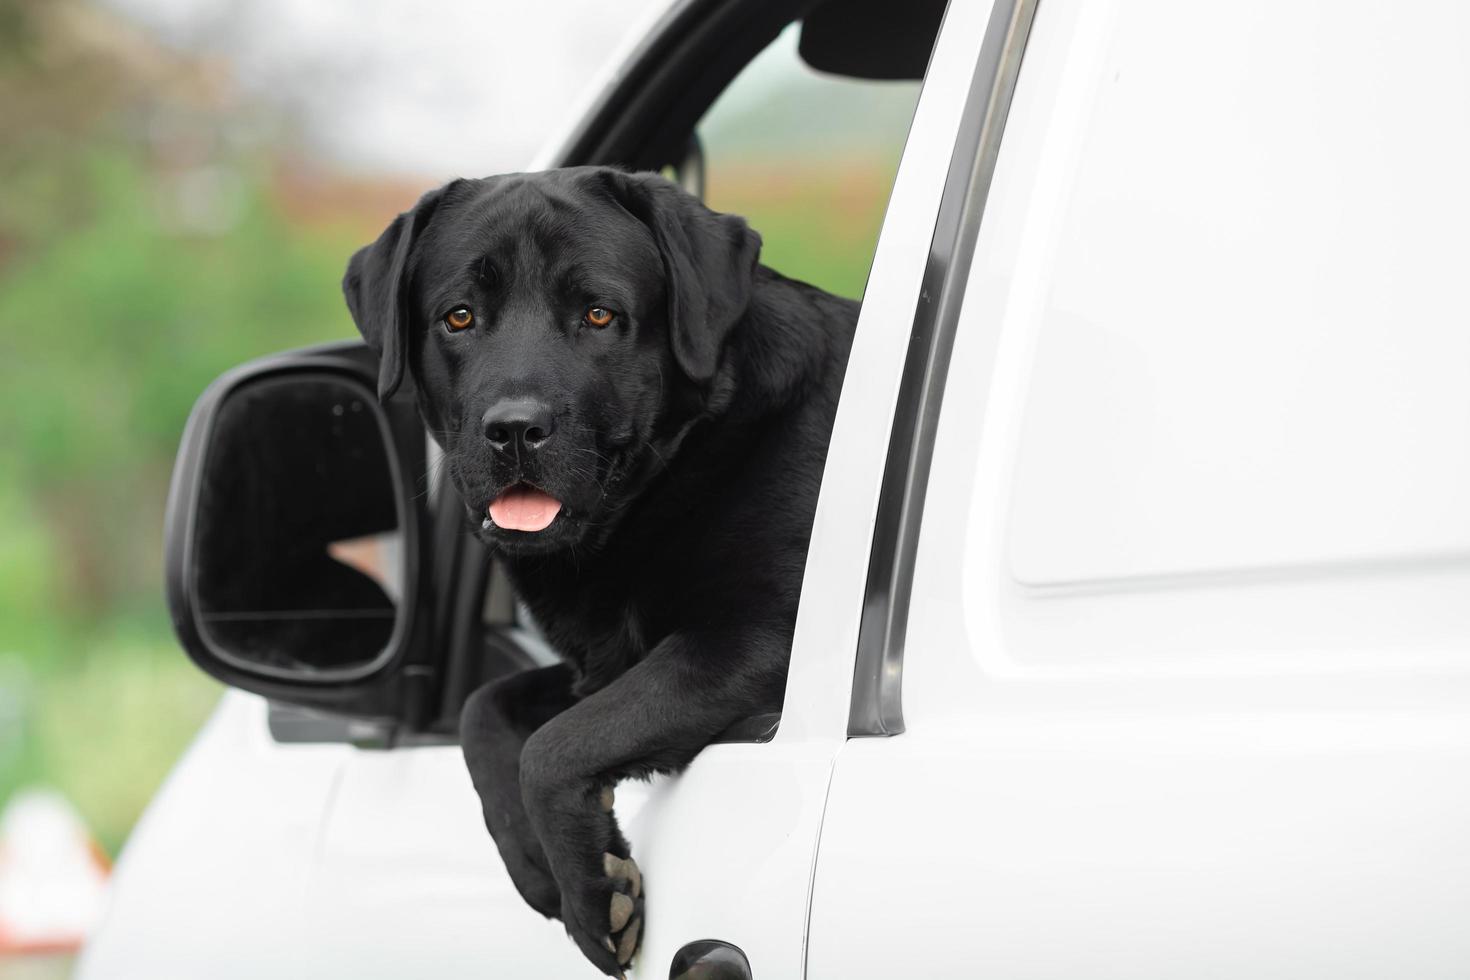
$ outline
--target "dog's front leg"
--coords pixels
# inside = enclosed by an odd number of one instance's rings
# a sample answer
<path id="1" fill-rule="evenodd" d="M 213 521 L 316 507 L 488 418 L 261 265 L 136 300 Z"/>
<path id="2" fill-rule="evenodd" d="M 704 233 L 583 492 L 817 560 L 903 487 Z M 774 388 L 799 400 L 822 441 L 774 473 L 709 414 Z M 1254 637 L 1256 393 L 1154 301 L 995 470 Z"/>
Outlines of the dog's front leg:
<path id="1" fill-rule="evenodd" d="M 485 685 L 468 697 L 461 715 L 460 733 L 462 748 L 475 789 L 480 797 L 486 825 L 520 894 L 534 909 L 549 917 L 561 916 L 562 896 L 522 802 L 520 782 L 520 759 L 526 740 L 547 721 L 576 702 L 572 690 L 574 675 L 569 665 L 561 664 L 520 672 Z"/>
<path id="2" fill-rule="evenodd" d="M 640 875 L 609 806 L 611 786 L 624 777 L 679 770 L 717 734 L 741 718 L 779 704 L 784 681 L 789 638 L 747 629 L 739 631 L 674 634 L 663 641 L 643 660 L 608 685 L 546 723 L 528 739 L 520 761 L 523 798 L 561 892 L 563 920 L 570 935 L 591 962 L 609 976 L 619 976 L 636 951 L 641 930 L 643 904 Z"/>

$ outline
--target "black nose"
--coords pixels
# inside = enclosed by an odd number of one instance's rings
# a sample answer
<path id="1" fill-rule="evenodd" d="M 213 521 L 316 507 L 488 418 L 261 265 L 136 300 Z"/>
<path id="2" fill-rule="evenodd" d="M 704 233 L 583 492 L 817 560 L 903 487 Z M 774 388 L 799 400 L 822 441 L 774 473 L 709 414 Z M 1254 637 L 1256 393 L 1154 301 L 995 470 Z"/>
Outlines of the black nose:
<path id="1" fill-rule="evenodd" d="M 500 399 L 482 415 L 482 427 L 486 438 L 497 450 L 517 453 L 521 450 L 536 450 L 550 438 L 555 428 L 550 406 L 535 398 Z"/>

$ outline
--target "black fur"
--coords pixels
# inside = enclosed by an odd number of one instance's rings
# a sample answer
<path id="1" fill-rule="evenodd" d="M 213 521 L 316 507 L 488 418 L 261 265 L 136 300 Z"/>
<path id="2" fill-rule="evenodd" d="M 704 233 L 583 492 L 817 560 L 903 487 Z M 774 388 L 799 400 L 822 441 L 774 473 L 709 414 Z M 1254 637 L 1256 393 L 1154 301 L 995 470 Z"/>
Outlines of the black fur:
<path id="1" fill-rule="evenodd" d="M 477 530 L 497 550 L 540 627 L 569 663 L 516 676 L 480 689 L 466 703 L 460 730 L 464 751 L 492 835 L 521 894 L 542 914 L 560 917 L 583 952 L 603 973 L 620 974 L 620 955 L 636 945 L 638 899 L 623 950 L 609 951 L 611 895 L 633 892 L 627 880 L 606 874 L 604 853 L 629 858 L 627 843 L 599 800 L 619 779 L 681 769 L 717 734 L 741 718 L 780 707 L 811 523 L 857 306 L 758 265 L 760 238 L 738 217 L 714 213 L 663 178 L 597 167 L 453 182 L 429 194 L 352 259 L 343 285 L 355 320 L 381 356 L 381 394 L 391 396 L 408 364 L 423 416 L 446 451 L 447 471 Z M 487 442 L 486 410 L 508 398 L 530 399 L 555 419 L 551 435 L 538 448 L 508 452 Z M 564 509 L 548 528 L 536 533 L 480 527 L 490 501 L 520 482 L 559 498 Z M 442 319 L 458 305 L 473 311 L 474 326 L 451 334 Z M 616 312 L 613 324 L 595 329 L 582 318 L 593 305 Z"/>

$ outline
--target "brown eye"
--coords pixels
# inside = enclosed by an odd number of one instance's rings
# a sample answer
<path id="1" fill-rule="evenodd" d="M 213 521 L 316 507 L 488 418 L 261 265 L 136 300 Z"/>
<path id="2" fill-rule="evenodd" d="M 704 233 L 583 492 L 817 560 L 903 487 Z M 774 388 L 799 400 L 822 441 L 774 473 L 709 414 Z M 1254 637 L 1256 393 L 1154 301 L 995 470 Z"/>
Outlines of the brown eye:
<path id="1" fill-rule="evenodd" d="M 470 327 L 474 321 L 473 313 L 467 308 L 461 307 L 453 310 L 445 316 L 444 321 L 446 328 L 452 332 L 462 331 Z"/>
<path id="2" fill-rule="evenodd" d="M 599 307 L 594 307 L 587 310 L 584 316 L 585 321 L 590 325 L 596 327 L 605 327 L 611 323 L 615 316 L 613 312 L 605 308 Z"/>

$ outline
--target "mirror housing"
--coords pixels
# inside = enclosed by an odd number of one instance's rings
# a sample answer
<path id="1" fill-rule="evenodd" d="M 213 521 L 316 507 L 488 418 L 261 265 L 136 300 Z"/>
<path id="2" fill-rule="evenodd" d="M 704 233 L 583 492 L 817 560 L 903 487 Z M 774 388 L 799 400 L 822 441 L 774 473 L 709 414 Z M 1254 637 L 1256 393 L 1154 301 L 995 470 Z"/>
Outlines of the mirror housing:
<path id="1" fill-rule="evenodd" d="M 377 356 L 361 342 L 343 342 L 270 356 L 228 371 L 206 389 L 191 412 L 175 464 L 165 519 L 165 584 L 171 618 L 180 643 L 198 666 L 224 683 L 294 705 L 421 728 L 430 714 L 429 619 L 419 551 L 427 519 L 422 500 L 428 442 L 410 397 L 380 405 L 376 396 Z"/>
<path id="2" fill-rule="evenodd" d="M 801 57 L 814 70 L 843 76 L 872 80 L 923 80 L 948 0 L 910 0 L 901 4 L 892 0 L 823 0 L 804 16 L 798 50 Z"/>

